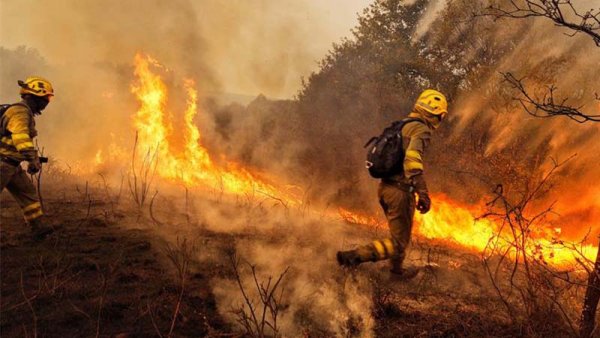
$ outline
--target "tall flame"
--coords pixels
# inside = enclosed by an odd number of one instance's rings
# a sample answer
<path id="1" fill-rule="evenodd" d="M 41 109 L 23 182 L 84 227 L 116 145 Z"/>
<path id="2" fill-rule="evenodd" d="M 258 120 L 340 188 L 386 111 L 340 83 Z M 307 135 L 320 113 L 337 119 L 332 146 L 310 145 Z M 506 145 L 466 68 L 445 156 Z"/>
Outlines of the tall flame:
<path id="1" fill-rule="evenodd" d="M 166 112 L 168 90 L 160 76 L 152 70 L 165 69 L 158 62 L 150 57 L 139 54 L 135 56 L 135 69 L 136 81 L 131 89 L 141 105 L 134 117 L 134 125 L 138 134 L 138 146 L 157 160 L 156 167 L 157 174 L 163 178 L 195 186 L 216 187 L 227 193 L 239 195 L 258 192 L 279 200 L 288 205 L 297 205 L 301 203 L 293 193 L 286 189 L 279 188 L 232 161 L 220 166 L 213 161 L 207 149 L 202 146 L 202 136 L 194 121 L 198 111 L 198 94 L 193 80 L 184 80 L 184 86 L 187 96 L 186 108 L 183 115 L 184 128 L 180 131 L 175 131 L 170 116 Z M 419 235 L 426 238 L 446 241 L 479 251 L 485 250 L 491 239 L 500 229 L 500 224 L 488 219 L 476 220 L 475 215 L 482 215 L 482 210 L 457 204 L 444 196 L 434 196 L 433 209 L 425 215 L 416 215 L 416 230 Z M 555 239 L 560 233 L 560 229 L 548 228 L 535 233 L 535 239 L 528 250 L 531 254 L 557 264 L 574 262 L 574 252 L 560 245 Z M 379 227 L 386 223 L 377 217 L 340 208 L 336 213 L 349 223 L 364 224 Z M 580 248 L 589 259 L 598 250 L 592 246 L 588 245 Z M 176 142 L 172 142 L 175 136 L 183 136 L 184 145 L 177 147 Z M 102 152 L 97 152 L 96 162 L 104 161 Z"/>
<path id="2" fill-rule="evenodd" d="M 297 203 L 298 199 L 293 194 L 282 189 L 278 189 L 271 183 L 264 180 L 233 162 L 228 162 L 224 167 L 220 167 L 213 162 L 208 151 L 201 144 L 201 134 L 194 121 L 198 111 L 198 94 L 193 80 L 185 80 L 184 85 L 187 96 L 186 108 L 184 114 L 184 128 L 181 132 L 185 143 L 182 149 L 178 149 L 171 140 L 174 136 L 173 126 L 166 113 L 167 99 L 167 88 L 160 76 L 153 72 L 153 68 L 159 69 L 163 68 L 158 62 L 150 57 L 139 54 L 135 56 L 135 73 L 137 80 L 131 89 L 140 103 L 140 107 L 134 118 L 134 124 L 138 133 L 138 145 L 145 151 L 155 153 L 157 159 L 156 170 L 160 177 L 183 182 L 188 185 L 200 185 L 210 187 L 217 187 L 228 193 L 234 194 L 261 193 L 275 198 L 282 199 L 291 204 Z"/>

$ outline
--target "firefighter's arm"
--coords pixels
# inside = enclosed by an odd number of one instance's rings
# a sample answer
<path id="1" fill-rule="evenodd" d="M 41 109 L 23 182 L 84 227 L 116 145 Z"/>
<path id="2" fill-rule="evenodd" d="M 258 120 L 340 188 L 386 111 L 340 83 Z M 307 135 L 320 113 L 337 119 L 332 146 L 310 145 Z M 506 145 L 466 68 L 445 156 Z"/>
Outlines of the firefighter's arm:
<path id="1" fill-rule="evenodd" d="M 423 161 L 423 157 L 430 140 L 431 133 L 428 127 L 421 123 L 417 122 L 414 122 L 407 124 L 403 130 L 403 136 L 405 139 L 409 139 L 409 143 L 406 149 L 404 162 L 403 165 L 406 178 L 410 179 L 417 175 L 423 174 L 424 168 Z"/>
<path id="2" fill-rule="evenodd" d="M 429 211 L 431 204 L 426 183 L 423 172 L 424 172 L 423 157 L 427 147 L 428 147 L 431 133 L 428 127 L 420 123 L 412 123 L 412 126 L 407 125 L 406 135 L 402 135 L 410 139 L 410 141 L 405 153 L 404 168 L 405 175 L 410 181 L 418 195 L 417 209 L 423 214 Z"/>
<path id="3" fill-rule="evenodd" d="M 5 112 L 8 121 L 6 128 L 11 134 L 12 142 L 19 153 L 23 154 L 26 160 L 30 162 L 39 162 L 38 155 L 32 140 L 29 129 L 31 117 L 27 109 L 27 108 L 19 106 L 13 106 Z"/>

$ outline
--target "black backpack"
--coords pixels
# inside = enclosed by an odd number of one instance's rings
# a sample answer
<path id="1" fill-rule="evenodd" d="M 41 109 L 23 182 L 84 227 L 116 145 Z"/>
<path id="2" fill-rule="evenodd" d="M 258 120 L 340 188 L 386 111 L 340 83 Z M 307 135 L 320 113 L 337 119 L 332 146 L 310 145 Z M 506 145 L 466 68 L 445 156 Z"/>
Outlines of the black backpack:
<path id="1" fill-rule="evenodd" d="M 366 167 L 373 178 L 384 178 L 399 174 L 403 172 L 403 164 L 405 155 L 402 136 L 402 129 L 408 122 L 418 121 L 422 123 L 421 120 L 414 118 L 408 118 L 394 122 L 391 126 L 387 127 L 380 136 L 371 138 L 364 146 L 368 150 L 367 153 Z"/>
<path id="2" fill-rule="evenodd" d="M 9 108 L 14 104 L 0 104 L 0 117 L 4 114 L 7 109 L 8 111 L 8 107 Z"/>

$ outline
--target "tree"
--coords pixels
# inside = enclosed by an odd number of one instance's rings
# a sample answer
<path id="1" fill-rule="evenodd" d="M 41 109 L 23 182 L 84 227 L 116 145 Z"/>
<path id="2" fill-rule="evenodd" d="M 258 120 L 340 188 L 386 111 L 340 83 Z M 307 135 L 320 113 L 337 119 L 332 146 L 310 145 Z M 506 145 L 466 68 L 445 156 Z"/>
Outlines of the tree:
<path id="1" fill-rule="evenodd" d="M 582 12 L 575 7 L 571 0 L 507 0 L 494 3 L 485 8 L 478 16 L 489 16 L 496 20 L 504 18 L 516 19 L 535 18 L 544 18 L 550 20 L 557 26 L 566 28 L 570 30 L 569 36 L 584 34 L 592 38 L 596 46 L 600 47 L 600 8 L 592 9 Z M 566 104 L 569 98 L 555 99 L 556 85 L 548 85 L 548 90 L 541 97 L 533 94 L 525 87 L 522 79 L 517 79 L 512 73 L 503 73 L 504 80 L 520 93 L 521 97 L 515 99 L 520 102 L 526 112 L 533 116 L 544 117 L 565 116 L 577 122 L 582 123 L 590 121 L 595 122 L 600 122 L 600 114 L 592 114 L 581 111 L 582 107 L 574 107 Z M 600 100 L 600 97 L 596 93 L 596 100 Z"/>

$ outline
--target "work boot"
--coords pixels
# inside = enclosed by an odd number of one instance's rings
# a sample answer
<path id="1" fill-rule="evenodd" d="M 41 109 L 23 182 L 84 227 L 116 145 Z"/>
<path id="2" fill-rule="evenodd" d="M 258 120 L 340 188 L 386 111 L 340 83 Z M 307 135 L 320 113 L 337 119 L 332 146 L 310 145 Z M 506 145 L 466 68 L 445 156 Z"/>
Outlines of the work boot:
<path id="1" fill-rule="evenodd" d="M 390 259 L 391 267 L 390 271 L 393 279 L 402 280 L 408 280 L 414 278 L 419 273 L 419 269 L 415 267 L 403 268 L 403 264 L 404 256 L 397 256 Z"/>
<path id="2" fill-rule="evenodd" d="M 356 250 L 353 250 L 349 251 L 341 251 L 337 252 L 336 257 L 339 265 L 349 267 L 356 266 L 363 262 L 362 261 Z"/>
<path id="3" fill-rule="evenodd" d="M 29 224 L 31 228 L 31 233 L 32 239 L 34 242 L 41 241 L 43 240 L 54 232 L 53 228 L 44 224 L 40 218 L 36 218 L 38 219 L 30 220 Z"/>
<path id="4" fill-rule="evenodd" d="M 419 268 L 415 267 L 411 267 L 407 268 L 393 269 L 390 270 L 391 274 L 391 278 L 395 280 L 404 281 L 410 280 L 417 276 L 420 270 Z"/>

